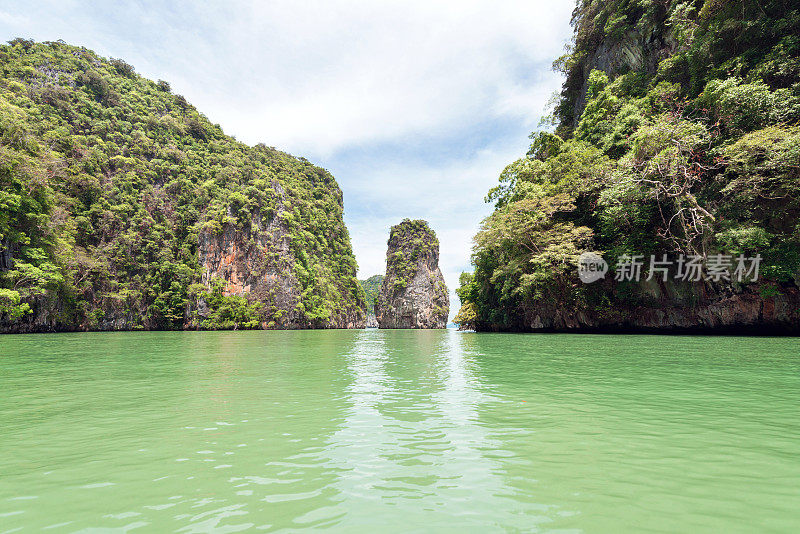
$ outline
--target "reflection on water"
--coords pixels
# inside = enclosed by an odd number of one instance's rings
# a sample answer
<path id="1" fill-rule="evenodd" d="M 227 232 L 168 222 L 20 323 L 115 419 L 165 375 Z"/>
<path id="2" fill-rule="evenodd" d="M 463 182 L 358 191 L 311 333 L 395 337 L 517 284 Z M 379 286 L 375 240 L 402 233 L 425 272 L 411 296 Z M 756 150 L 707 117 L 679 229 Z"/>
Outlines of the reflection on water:
<path id="1" fill-rule="evenodd" d="M 479 407 L 486 399 L 470 374 L 460 335 L 453 332 L 376 332 L 364 331 L 348 358 L 353 384 L 347 389 L 350 408 L 342 425 L 329 441 L 331 457 L 343 473 L 337 483 L 340 493 L 345 496 L 349 514 L 342 514 L 340 526 L 346 530 L 367 525 L 378 527 L 387 521 L 383 509 L 396 516 L 404 528 L 426 528 L 456 513 L 462 523 L 478 527 L 499 509 L 516 510 L 505 522 L 506 526 L 531 527 L 533 518 L 524 516 L 530 512 L 505 492 L 500 462 L 493 458 L 502 453 L 502 442 L 491 438 L 478 421 Z M 547 507 L 534 506 L 534 518 Z"/>
<path id="2" fill-rule="evenodd" d="M 91 529 L 196 532 L 270 531 L 312 527 L 346 531 L 500 530 L 515 531 L 793 531 L 800 527 L 800 353 L 797 339 L 596 336 L 479 335 L 452 331 L 364 331 L 68 334 L 2 337 L 0 358 L 0 533 L 33 530 L 73 532 Z"/>

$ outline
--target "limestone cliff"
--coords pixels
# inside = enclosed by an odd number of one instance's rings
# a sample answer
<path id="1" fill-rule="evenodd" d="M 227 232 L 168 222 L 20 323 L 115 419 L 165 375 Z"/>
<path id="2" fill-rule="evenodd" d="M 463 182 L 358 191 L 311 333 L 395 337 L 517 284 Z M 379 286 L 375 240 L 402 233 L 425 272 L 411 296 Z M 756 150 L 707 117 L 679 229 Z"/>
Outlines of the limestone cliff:
<path id="1" fill-rule="evenodd" d="M 567 76 L 562 88 L 561 101 L 558 105 L 555 114 L 560 122 L 559 131 L 564 133 L 576 127 L 586 107 L 590 73 L 594 70 L 600 70 L 612 77 L 629 72 L 641 72 L 651 76 L 657 71 L 659 63 L 676 50 L 677 42 L 674 33 L 667 31 L 668 2 L 652 3 L 649 9 L 643 10 L 637 7 L 620 5 L 597 0 L 588 0 L 579 4 L 573 13 L 572 24 L 575 30 L 569 53 L 556 61 L 553 66 Z M 628 9 L 633 12 L 625 13 Z"/>
<path id="2" fill-rule="evenodd" d="M 611 308 L 606 307 L 564 303 L 524 307 L 519 316 L 520 323 L 509 329 L 519 331 L 568 332 L 655 332 L 688 333 L 797 335 L 800 331 L 800 292 L 795 288 L 783 288 L 779 293 L 770 285 L 758 285 L 742 286 L 724 282 L 720 283 L 705 281 L 690 283 L 642 282 L 636 285 L 631 297 Z M 608 281 L 596 289 L 613 294 L 617 287 L 613 281 Z"/>
<path id="3" fill-rule="evenodd" d="M 198 237 L 198 257 L 202 270 L 201 282 L 210 289 L 216 280 L 220 280 L 223 297 L 241 297 L 261 308 L 259 327 L 283 329 L 312 328 L 364 328 L 366 315 L 357 300 L 333 299 L 329 308 L 333 312 L 316 320 L 309 317 L 309 309 L 300 301 L 305 289 L 298 278 L 295 254 L 291 247 L 292 237 L 291 229 L 286 222 L 286 193 L 281 185 L 275 181 L 272 186 L 281 198 L 275 216 L 266 224 L 260 219 L 256 218 L 243 227 L 231 224 L 225 224 L 221 233 L 203 230 Z M 206 296 L 200 294 L 195 313 L 190 314 L 191 320 L 188 327 L 202 327 L 204 322 L 209 320 L 210 314 Z M 349 287 L 333 288 L 345 293 L 351 292 Z M 341 280 L 334 279 L 334 285 L 344 285 Z"/>
<path id="4" fill-rule="evenodd" d="M 82 330 L 136 330 L 363 327 L 365 298 L 356 278 L 357 266 L 344 220 L 342 192 L 330 173 L 306 160 L 261 144 L 250 147 L 227 135 L 165 82 L 148 80 L 122 59 L 105 59 L 89 50 L 59 42 L 40 43 L 17 38 L 0 48 L 0 162 L 6 164 L 0 178 L 0 332 L 32 332 Z"/>
<path id="5" fill-rule="evenodd" d="M 592 70 L 601 70 L 613 76 L 630 71 L 641 71 L 653 73 L 657 70 L 658 63 L 666 57 L 675 47 L 674 41 L 666 38 L 660 33 L 651 28 L 647 28 L 641 31 L 632 30 L 627 32 L 617 40 L 605 39 L 586 58 L 581 67 L 581 84 L 573 105 L 573 117 L 580 117 L 586 105 L 586 100 L 589 82 L 589 76 Z"/>
<path id="6" fill-rule="evenodd" d="M 426 221 L 406 219 L 399 224 L 392 227 L 388 244 L 386 273 L 375 307 L 375 315 L 380 328 L 445 328 L 449 311 L 448 291 L 438 265 L 439 255 L 439 244 L 438 240 Z"/>
<path id="7" fill-rule="evenodd" d="M 554 65 L 566 75 L 553 115 L 555 130 L 533 132 L 528 153 L 506 167 L 486 200 L 495 203 L 494 212 L 482 222 L 473 246 L 474 273 L 463 273 L 457 293 L 463 305 L 454 321 L 463 328 L 491 331 L 626 331 L 800 334 L 800 176 L 797 163 L 800 137 L 800 48 L 785 48 L 785 35 L 800 35 L 800 13 L 777 1 L 631 2 L 620 0 L 581 0 L 573 13 L 574 35 L 566 53 Z M 696 256 L 709 270 L 691 282 L 674 272 L 672 281 L 646 282 L 623 278 L 586 284 L 577 277 L 580 257 L 588 252 L 605 254 L 613 272 L 630 257 L 653 258 Z M 722 265 L 710 266 L 722 258 L 761 258 L 759 276 L 719 277 Z"/>

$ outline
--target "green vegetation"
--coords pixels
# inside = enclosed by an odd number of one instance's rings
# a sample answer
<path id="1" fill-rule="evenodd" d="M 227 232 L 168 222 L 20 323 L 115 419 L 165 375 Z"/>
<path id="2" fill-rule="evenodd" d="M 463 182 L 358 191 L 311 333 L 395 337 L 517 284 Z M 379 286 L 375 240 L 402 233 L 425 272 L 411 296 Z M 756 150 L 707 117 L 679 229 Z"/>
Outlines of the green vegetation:
<path id="1" fill-rule="evenodd" d="M 457 321 L 463 326 L 484 329 L 522 329 L 525 313 L 543 307 L 602 310 L 645 298 L 632 283 L 619 283 L 613 292 L 605 286 L 584 286 L 574 276 L 578 254 L 591 249 L 613 260 L 623 254 L 669 254 L 760 253 L 764 258 L 761 274 L 776 289 L 800 284 L 800 29 L 800 6 L 790 1 L 711 0 L 673 1 L 639 0 L 581 0 L 573 15 L 574 38 L 570 50 L 553 65 L 567 77 L 551 118 L 556 131 L 534 133 L 528 155 L 508 166 L 486 199 L 496 205 L 476 237 L 473 258 L 475 274 L 463 276 L 458 294 L 464 304 Z"/>
<path id="2" fill-rule="evenodd" d="M 425 220 L 416 220 L 404 219 L 401 223 L 391 228 L 388 244 L 388 249 L 393 252 L 387 256 L 387 273 L 394 273 L 393 290 L 402 290 L 408 285 L 417 273 L 420 257 L 434 248 L 438 249 L 439 243 L 438 239 Z"/>
<path id="3" fill-rule="evenodd" d="M 384 277 L 383 275 L 375 275 L 365 280 L 360 280 L 359 282 L 365 294 L 365 310 L 367 314 L 374 314 L 374 306 L 380 292 Z"/>
<path id="4" fill-rule="evenodd" d="M 0 48 L 0 323 L 41 320 L 51 329 L 131 328 L 172 329 L 189 327 L 220 328 L 268 326 L 291 312 L 299 327 L 325 327 L 333 317 L 362 307 L 363 293 L 355 277 L 356 265 L 342 214 L 342 194 L 330 173 L 305 161 L 261 144 L 251 148 L 227 136 L 181 96 L 172 94 L 168 82 L 147 80 L 121 59 L 105 60 L 88 50 L 58 42 L 37 43 L 19 38 Z M 300 286 L 296 310 L 279 309 L 267 300 L 225 294 L 222 281 L 198 287 L 203 269 L 198 260 L 198 235 L 218 235 L 230 228 L 254 237 L 272 223 L 288 235 L 288 272 Z M 200 298 L 211 308 L 202 322 L 193 313 Z M 264 250 L 266 256 L 279 254 L 277 250 Z"/>

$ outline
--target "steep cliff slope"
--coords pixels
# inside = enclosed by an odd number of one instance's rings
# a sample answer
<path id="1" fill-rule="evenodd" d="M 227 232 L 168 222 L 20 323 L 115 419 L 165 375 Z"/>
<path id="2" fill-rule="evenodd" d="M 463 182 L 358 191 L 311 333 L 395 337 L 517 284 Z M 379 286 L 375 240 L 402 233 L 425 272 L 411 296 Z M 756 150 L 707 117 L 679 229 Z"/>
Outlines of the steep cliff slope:
<path id="1" fill-rule="evenodd" d="M 441 272 L 438 265 L 439 255 L 439 242 L 435 234 L 424 220 L 412 220 L 406 219 L 399 224 L 392 227 L 388 244 L 386 273 L 375 306 L 375 314 L 380 328 L 445 328 L 449 311 L 448 292 Z"/>
<path id="2" fill-rule="evenodd" d="M 342 194 L 331 174 L 305 160 L 262 145 L 249 147 L 223 134 L 181 96 L 172 93 L 168 82 L 147 80 L 121 59 L 106 60 L 86 49 L 55 42 L 36 43 L 18 38 L 0 50 L 0 332 L 88 329 L 273 328 L 315 328 L 363 326 L 363 293 L 356 279 L 356 264 L 342 216 Z"/>
<path id="3" fill-rule="evenodd" d="M 570 51 L 554 64 L 567 76 L 554 113 L 555 132 L 534 132 L 528 155 L 508 166 L 487 198 L 496 207 L 475 238 L 474 273 L 461 276 L 459 324 L 480 330 L 671 330 L 800 333 L 800 36 L 800 5 L 787 1 L 709 0 L 675 1 L 580 0 L 573 16 L 574 37 Z M 579 278 L 578 259 L 586 252 L 598 253 L 609 264 L 606 279 L 585 283 Z M 685 271 L 689 260 L 702 267 L 698 277 Z M 625 274 L 638 263 L 636 277 Z M 741 277 L 743 263 L 750 272 Z"/>

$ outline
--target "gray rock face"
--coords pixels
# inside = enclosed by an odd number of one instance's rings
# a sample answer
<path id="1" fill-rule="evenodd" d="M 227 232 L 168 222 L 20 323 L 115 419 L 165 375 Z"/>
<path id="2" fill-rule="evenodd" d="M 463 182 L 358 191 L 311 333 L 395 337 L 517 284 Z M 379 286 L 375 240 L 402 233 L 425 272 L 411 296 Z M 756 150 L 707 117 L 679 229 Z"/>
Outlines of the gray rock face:
<path id="1" fill-rule="evenodd" d="M 254 221 L 250 229 L 239 230 L 227 224 L 219 236 L 203 230 L 198 237 L 198 253 L 200 264 L 204 267 L 202 281 L 207 287 L 215 277 L 224 281 L 224 296 L 236 295 L 267 304 L 280 312 L 273 315 L 274 319 L 261 325 L 264 329 L 302 329 L 315 327 L 297 309 L 302 289 L 294 273 L 295 258 L 289 247 L 289 234 L 278 222 L 278 217 L 268 227 L 262 228 L 258 221 Z M 326 328 L 362 328 L 366 325 L 362 308 L 352 307 L 333 314 L 321 327 Z M 205 303 L 201 300 L 197 304 L 198 315 L 203 318 Z"/>
<path id="2" fill-rule="evenodd" d="M 386 274 L 375 307 L 375 314 L 379 328 L 417 328 L 422 329 L 445 328 L 449 311 L 449 300 L 448 291 L 438 265 L 439 255 L 439 243 L 435 234 L 424 220 L 406 220 L 392 227 L 388 244 Z"/>
<path id="3" fill-rule="evenodd" d="M 730 283 L 714 283 L 707 281 L 680 283 L 655 281 L 647 282 L 641 281 L 634 290 L 635 302 L 616 302 L 610 309 L 578 305 L 568 306 L 555 303 L 520 308 L 519 324 L 509 330 L 529 332 L 604 332 L 707 333 L 740 335 L 751 334 L 800 335 L 800 289 L 784 286 L 770 297 L 766 291 L 775 287 L 768 284 L 738 287 Z M 612 293 L 616 287 L 613 281 L 603 281 L 603 291 Z M 498 330 L 491 325 L 482 324 L 476 329 L 484 331 Z"/>
<path id="4" fill-rule="evenodd" d="M 652 28 L 648 28 L 644 32 L 634 31 L 629 32 L 620 39 L 603 41 L 590 55 L 584 65 L 583 74 L 584 82 L 579 95 L 574 104 L 573 109 L 576 125 L 587 103 L 588 78 L 592 70 L 600 70 L 606 72 L 612 79 L 621 73 L 631 70 L 645 70 L 649 73 L 656 72 L 659 62 L 669 56 L 677 45 L 671 38 L 663 36 Z"/>
<path id="5" fill-rule="evenodd" d="M 302 318 L 296 309 L 299 298 L 300 288 L 293 271 L 293 257 L 289 249 L 289 237 L 285 229 L 273 221 L 273 225 L 265 229 L 259 228 L 254 233 L 249 229 L 239 230 L 227 223 L 220 235 L 203 230 L 198 237 L 198 257 L 203 269 L 202 282 L 208 287 L 215 278 L 223 280 L 225 284 L 223 294 L 227 296 L 236 295 L 269 303 L 284 312 L 272 327 L 283 328 L 297 328 Z M 203 301 L 198 303 L 198 315 L 205 318 Z"/>
<path id="6" fill-rule="evenodd" d="M 297 308 L 302 290 L 294 271 L 295 259 L 290 247 L 290 233 L 280 217 L 276 215 L 267 226 L 263 226 L 259 218 L 254 218 L 248 228 L 238 229 L 229 224 L 224 225 L 222 233 L 218 235 L 204 230 L 198 235 L 198 259 L 203 268 L 202 282 L 209 287 L 214 278 L 224 280 L 225 284 L 223 294 L 245 296 L 248 300 L 265 303 L 278 312 L 270 322 L 264 322 L 260 327 L 268 329 L 300 329 L 317 327 L 330 328 L 363 328 L 365 324 L 364 311 L 357 307 L 342 309 L 335 313 L 322 325 L 315 325 L 308 321 Z M 199 301 L 197 305 L 198 316 L 203 317 L 205 302 Z M 284 198 L 284 189 L 275 181 L 272 187 Z M 277 215 L 285 211 L 283 204 L 278 203 Z"/>

